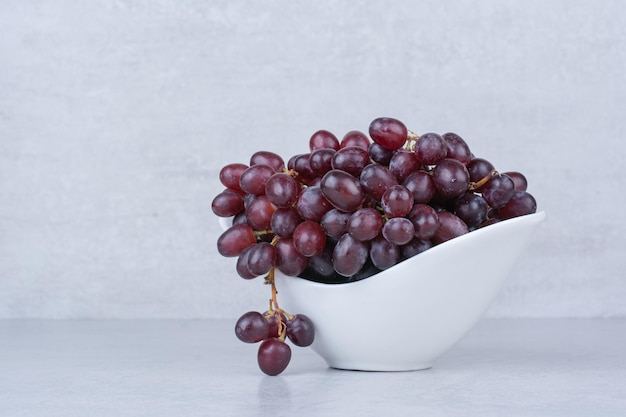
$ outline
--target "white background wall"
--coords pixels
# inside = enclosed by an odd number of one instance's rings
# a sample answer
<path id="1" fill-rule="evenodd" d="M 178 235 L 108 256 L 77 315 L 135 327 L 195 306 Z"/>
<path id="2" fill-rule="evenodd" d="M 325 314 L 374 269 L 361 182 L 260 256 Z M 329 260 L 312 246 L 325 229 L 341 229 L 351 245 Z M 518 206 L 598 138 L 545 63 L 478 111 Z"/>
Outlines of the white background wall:
<path id="1" fill-rule="evenodd" d="M 253 151 L 267 149 L 287 157 L 307 150 L 309 135 L 324 127 L 340 136 L 352 129 L 366 130 L 372 118 L 385 115 L 400 118 L 417 133 L 455 131 L 467 139 L 475 154 L 492 160 L 500 170 L 521 170 L 530 180 L 530 189 L 549 216 L 488 314 L 497 317 L 626 317 L 626 287 L 622 252 L 626 249 L 625 187 L 626 3 L 619 1 L 522 0 L 496 1 L 271 1 L 35 1 L 1 0 L 0 15 L 0 317 L 76 318 L 81 317 L 235 317 L 249 309 L 263 309 L 269 293 L 260 281 L 246 282 L 235 274 L 232 259 L 219 258 L 214 245 L 220 230 L 209 206 L 214 195 L 222 189 L 216 174 L 226 162 L 247 162 Z M 490 259 L 487 253 L 467 269 L 478 269 Z"/>

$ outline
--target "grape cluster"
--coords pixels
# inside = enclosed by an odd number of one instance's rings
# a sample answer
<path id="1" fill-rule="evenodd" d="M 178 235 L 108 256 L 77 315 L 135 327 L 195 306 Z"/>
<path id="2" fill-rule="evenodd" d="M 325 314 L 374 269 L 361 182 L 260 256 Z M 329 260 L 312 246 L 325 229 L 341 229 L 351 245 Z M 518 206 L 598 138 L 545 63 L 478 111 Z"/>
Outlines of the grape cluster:
<path id="1" fill-rule="evenodd" d="M 280 374 L 289 364 L 291 357 L 291 347 L 286 343 L 286 339 L 290 340 L 294 345 L 304 347 L 311 345 L 314 340 L 314 327 L 312 322 L 305 314 L 292 315 L 281 309 L 275 310 L 270 306 L 270 310 L 263 313 L 252 311 L 246 313 L 240 317 L 235 326 L 235 333 L 239 340 L 248 343 L 256 343 L 261 342 L 257 356 L 259 368 L 265 373 L 272 376 Z"/>
<path id="2" fill-rule="evenodd" d="M 455 133 L 426 133 L 419 136 L 408 130 L 402 121 L 382 116 L 369 124 L 369 136 L 360 131 L 350 131 L 340 140 L 328 130 L 317 131 L 309 139 L 309 152 L 293 156 L 287 162 L 275 153 L 264 151 L 254 152 L 248 164 L 232 163 L 223 167 L 218 177 L 226 188 L 213 199 L 212 211 L 220 217 L 232 217 L 232 226 L 218 238 L 217 247 L 220 254 L 227 257 L 237 257 L 236 270 L 244 280 L 263 276 L 273 291 L 269 314 L 261 315 L 266 322 L 272 317 L 286 317 L 284 333 L 264 335 L 259 355 L 261 370 L 277 371 L 280 360 L 291 356 L 285 341 L 291 317 L 278 307 L 273 277 L 275 268 L 288 275 L 325 283 L 342 283 L 364 279 L 443 242 L 490 224 L 536 211 L 536 200 L 527 190 L 527 181 L 524 175 L 516 171 L 500 172 L 488 160 L 474 156 L 465 140 Z M 262 323 L 255 314 L 255 322 Z"/>

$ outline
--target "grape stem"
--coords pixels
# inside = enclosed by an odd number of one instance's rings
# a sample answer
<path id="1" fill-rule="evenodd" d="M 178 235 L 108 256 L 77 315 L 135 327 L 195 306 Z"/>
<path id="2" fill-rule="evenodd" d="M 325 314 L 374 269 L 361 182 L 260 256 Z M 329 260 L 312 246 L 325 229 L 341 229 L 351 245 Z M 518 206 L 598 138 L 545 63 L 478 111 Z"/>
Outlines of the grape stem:
<path id="1" fill-rule="evenodd" d="M 488 174 L 480 180 L 474 183 L 475 182 L 470 182 L 469 186 L 469 190 L 473 191 L 474 190 L 484 185 L 494 176 L 498 175 L 498 171 L 494 169 Z"/>
<path id="2" fill-rule="evenodd" d="M 269 301 L 269 309 L 270 315 L 277 314 L 278 335 L 280 340 L 283 342 L 286 336 L 287 327 L 283 320 L 283 314 L 290 321 L 294 316 L 286 311 L 280 308 L 277 299 L 277 291 L 275 283 L 275 268 L 272 268 L 265 279 L 265 283 L 271 285 L 271 298 Z"/>

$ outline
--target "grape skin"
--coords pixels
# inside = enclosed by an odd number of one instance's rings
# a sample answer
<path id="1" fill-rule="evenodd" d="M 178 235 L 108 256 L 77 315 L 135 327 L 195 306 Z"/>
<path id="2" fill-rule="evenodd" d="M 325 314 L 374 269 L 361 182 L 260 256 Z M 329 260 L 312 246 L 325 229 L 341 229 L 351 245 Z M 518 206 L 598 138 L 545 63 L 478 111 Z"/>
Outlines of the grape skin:
<path id="1" fill-rule="evenodd" d="M 250 166 L 257 165 L 266 165 L 271 167 L 276 172 L 281 172 L 284 170 L 285 166 L 284 160 L 277 154 L 272 152 L 266 151 L 258 151 L 251 156 L 250 161 Z"/>
<path id="2" fill-rule="evenodd" d="M 273 376 L 280 374 L 286 369 L 291 359 L 291 349 L 288 344 L 276 338 L 271 338 L 263 341 L 260 346 L 257 357 L 259 368 L 268 375 Z"/>
<path id="3" fill-rule="evenodd" d="M 222 233 L 218 239 L 217 244 L 218 252 L 225 257 L 232 257 L 239 256 L 240 254 L 246 247 L 256 243 L 256 237 L 251 227 L 245 224 L 240 224 L 238 225 L 234 225 Z"/>
<path id="4" fill-rule="evenodd" d="M 241 316 L 236 323 L 235 328 L 235 333 L 238 339 L 246 343 L 257 343 L 267 338 L 269 334 L 269 325 L 268 321 L 261 313 L 254 311 L 250 311 Z"/>
<path id="5" fill-rule="evenodd" d="M 358 179 L 346 172 L 338 169 L 333 169 L 325 174 L 322 179 L 320 184 L 320 188 L 325 198 L 336 208 L 346 212 L 351 212 L 357 209 L 363 203 L 365 196 L 360 183 Z"/>
<path id="6" fill-rule="evenodd" d="M 354 238 L 349 233 L 345 233 L 338 241 L 333 251 L 334 267 L 336 272 L 341 275 L 346 277 L 350 277 L 358 273 L 365 264 L 368 258 L 369 252 L 369 248 L 368 244 Z"/>
<path id="7" fill-rule="evenodd" d="M 326 241 L 326 235 L 319 223 L 308 220 L 298 224 L 293 233 L 293 242 L 297 251 L 306 257 L 314 256 L 319 254 L 323 251 Z"/>
<path id="8" fill-rule="evenodd" d="M 313 323 L 309 317 L 303 314 L 296 314 L 286 323 L 287 329 L 287 336 L 291 342 L 293 342 L 296 346 L 305 347 L 310 346 L 314 341 L 315 335 Z"/>
<path id="9" fill-rule="evenodd" d="M 406 126 L 400 121 L 396 119 L 387 117 L 381 117 L 371 121 L 369 128 L 369 134 L 373 141 L 382 147 L 389 150 L 395 150 L 401 148 L 406 142 L 408 132 Z"/>
<path id="10" fill-rule="evenodd" d="M 363 208 L 353 213 L 348 220 L 347 226 L 348 234 L 355 239 L 362 241 L 367 241 L 372 239 L 378 235 L 381 231 L 384 223 L 383 219 L 379 213 L 374 208 Z"/>
<path id="11" fill-rule="evenodd" d="M 216 196 L 212 202 L 212 210 L 218 217 L 230 217 L 235 215 L 244 209 L 243 199 L 240 194 L 233 190 L 227 188 Z"/>
<path id="12" fill-rule="evenodd" d="M 290 238 L 282 238 L 275 243 L 276 257 L 276 267 L 284 274 L 288 276 L 298 276 L 304 271 L 307 265 L 307 258 L 297 250 L 292 239 Z"/>

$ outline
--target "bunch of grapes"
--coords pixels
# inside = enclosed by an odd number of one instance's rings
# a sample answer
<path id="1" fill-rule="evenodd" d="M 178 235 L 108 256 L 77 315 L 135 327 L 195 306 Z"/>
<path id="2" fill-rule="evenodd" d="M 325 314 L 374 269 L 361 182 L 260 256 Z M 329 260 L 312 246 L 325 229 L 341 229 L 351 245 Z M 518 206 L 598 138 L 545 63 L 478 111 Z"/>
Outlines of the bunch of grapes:
<path id="1" fill-rule="evenodd" d="M 284 337 L 294 340 L 288 335 L 293 316 L 278 307 L 273 276 L 276 268 L 284 274 L 330 284 L 350 282 L 366 278 L 441 243 L 489 224 L 536 212 L 536 200 L 527 190 L 527 181 L 524 175 L 516 171 L 500 172 L 488 160 L 475 157 L 464 139 L 454 133 L 425 133 L 420 136 L 409 131 L 400 120 L 381 116 L 370 123 L 368 135 L 359 131 L 350 131 L 341 140 L 325 129 L 314 133 L 309 140 L 309 152 L 293 156 L 286 163 L 279 155 L 266 151 L 254 152 L 248 164 L 234 163 L 224 166 L 220 172 L 220 181 L 227 188 L 214 198 L 211 209 L 220 217 L 232 217 L 232 226 L 218 238 L 217 245 L 220 255 L 237 258 L 236 270 L 244 280 L 262 276 L 273 287 L 270 308 L 265 314 L 247 313 L 240 319 L 256 337 L 244 336 L 243 341 L 263 341 L 259 353 L 259 365 L 264 372 L 271 374 L 280 373 L 289 361 L 291 354 Z M 265 331 L 265 321 L 272 327 L 272 321 L 277 321 L 278 331 Z M 304 339 L 313 341 L 313 324 Z"/>

